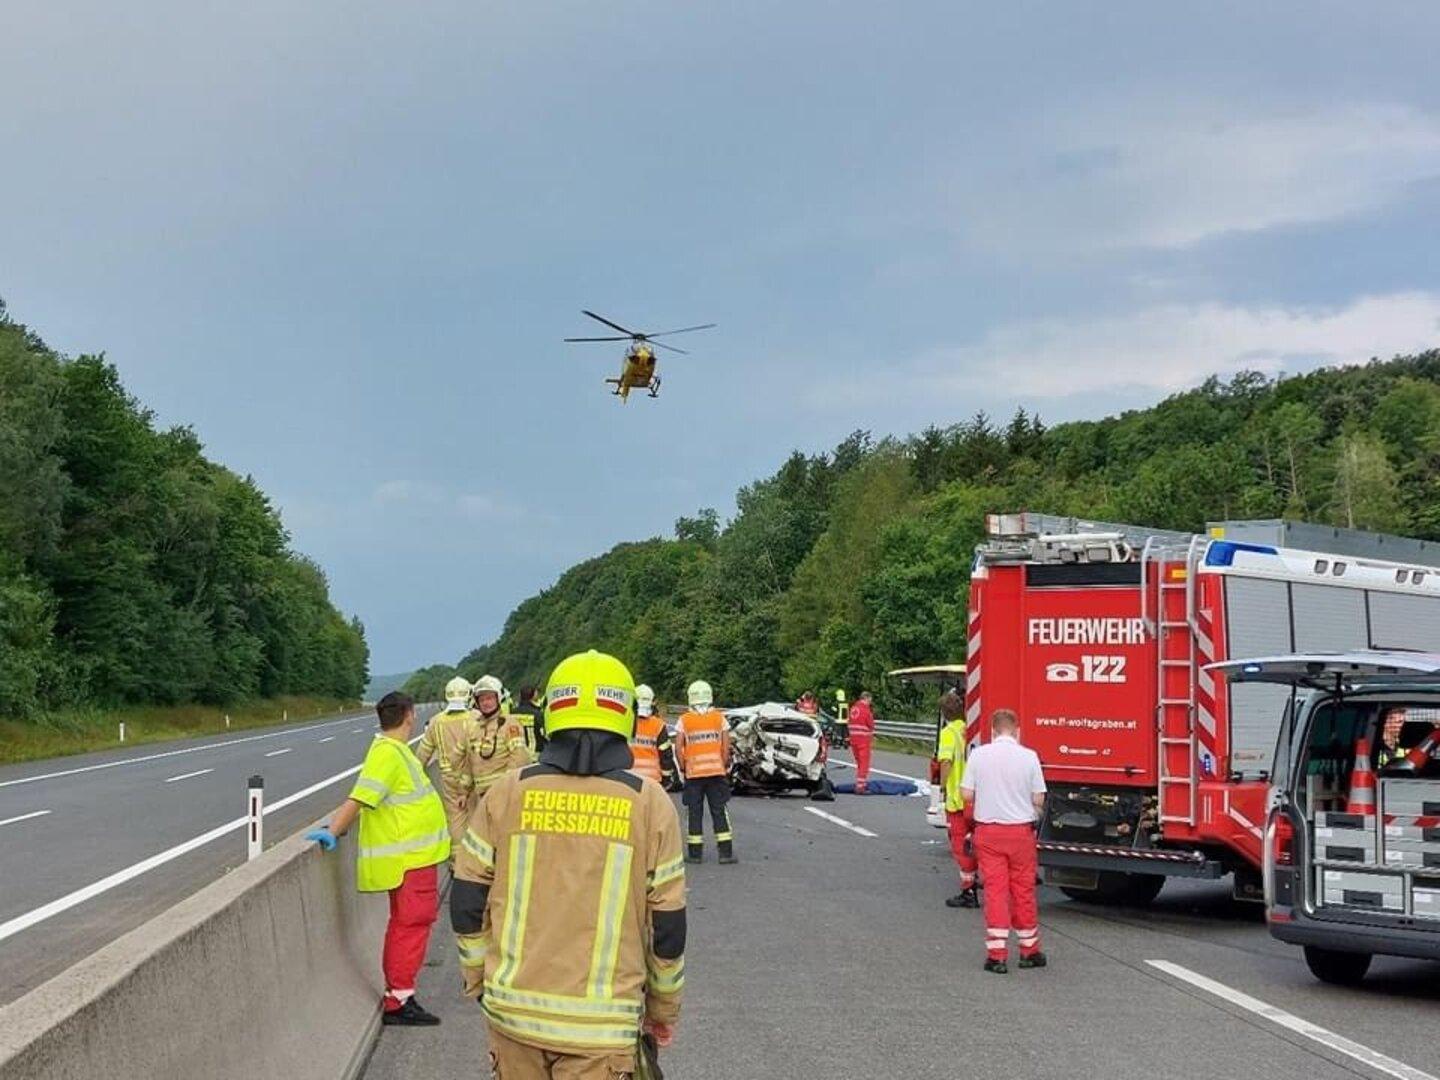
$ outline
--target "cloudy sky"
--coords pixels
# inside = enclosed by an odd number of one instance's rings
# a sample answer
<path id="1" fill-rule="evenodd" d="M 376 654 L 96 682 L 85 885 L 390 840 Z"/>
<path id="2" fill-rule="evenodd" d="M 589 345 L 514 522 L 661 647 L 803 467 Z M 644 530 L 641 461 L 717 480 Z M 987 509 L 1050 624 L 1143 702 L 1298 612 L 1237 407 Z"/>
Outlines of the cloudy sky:
<path id="1" fill-rule="evenodd" d="M 897 434 L 1025 404 L 1052 422 L 1147 403 L 1216 372 L 1293 370 L 1440 345 L 1440 81 L 1434 63 L 1440 8 L 1430 3 L 1239 2 L 1188 6 L 1135 2 L 679 3 L 257 2 L 242 5 L 11 0 L 0 40 L 0 292 L 14 314 L 67 354 L 103 350 L 163 422 L 193 424 L 214 457 L 255 477 L 279 504 L 297 545 L 327 567 L 338 603 L 367 621 L 377 672 L 453 658 L 496 634 L 514 603 L 618 540 L 665 533 L 677 516 L 708 505 L 729 513 L 736 487 L 771 470 L 791 448 L 825 449 L 856 427 Z M 690 357 L 666 356 L 662 399 L 619 406 L 600 385 L 616 359 L 610 346 L 562 346 L 562 336 L 589 333 L 581 306 L 645 329 L 716 320 Z"/>

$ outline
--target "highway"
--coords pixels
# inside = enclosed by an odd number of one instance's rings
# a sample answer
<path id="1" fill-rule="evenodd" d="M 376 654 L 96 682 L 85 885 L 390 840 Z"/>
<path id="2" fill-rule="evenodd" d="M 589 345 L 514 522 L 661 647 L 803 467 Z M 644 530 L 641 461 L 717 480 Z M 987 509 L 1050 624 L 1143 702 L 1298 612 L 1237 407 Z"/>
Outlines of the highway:
<path id="1" fill-rule="evenodd" d="M 1363 988 L 1324 987 L 1308 975 L 1300 951 L 1270 939 L 1256 907 L 1232 901 L 1224 884 L 1172 882 L 1147 911 L 1118 910 L 1077 903 L 1042 889 L 1042 936 L 1051 967 L 999 976 L 983 973 L 982 913 L 943 907 L 956 882 L 942 832 L 925 825 L 921 798 L 845 797 L 821 806 L 800 798 L 734 800 L 738 864 L 690 866 L 690 925 L 685 1012 L 676 1045 L 661 1059 L 668 1075 L 696 1080 L 774 1077 L 905 1077 L 909 1080 L 1177 1076 L 1226 1080 L 1249 1076 L 1272 1080 L 1433 1080 L 1440 1071 L 1440 1041 L 1435 1038 L 1440 969 L 1435 964 L 1379 959 Z M 446 1021 L 440 1029 L 386 1029 L 366 1074 L 367 1080 L 466 1080 L 485 1073 L 482 1026 L 475 1004 L 460 998 L 452 937 L 442 916 L 421 983 L 421 998 Z M 924 765 L 916 758 L 877 753 L 878 768 L 918 777 Z"/>
<path id="2" fill-rule="evenodd" d="M 315 821 L 344 796 L 349 772 L 356 770 L 377 728 L 373 710 L 348 715 L 197 739 L 154 744 L 0 768 L 0 1004 L 12 1000 L 246 860 L 245 818 L 247 779 L 256 773 L 265 779 L 267 845 Z"/>

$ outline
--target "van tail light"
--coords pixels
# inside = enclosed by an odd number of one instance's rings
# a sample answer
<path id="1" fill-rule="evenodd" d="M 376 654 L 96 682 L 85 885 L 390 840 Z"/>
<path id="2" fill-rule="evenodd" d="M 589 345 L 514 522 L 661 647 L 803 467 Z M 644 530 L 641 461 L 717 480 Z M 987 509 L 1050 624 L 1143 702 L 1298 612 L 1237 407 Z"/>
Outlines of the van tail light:
<path id="1" fill-rule="evenodd" d="M 1276 815 L 1272 827 L 1271 838 L 1273 866 L 1295 866 L 1295 828 L 1288 815 L 1282 813 Z"/>

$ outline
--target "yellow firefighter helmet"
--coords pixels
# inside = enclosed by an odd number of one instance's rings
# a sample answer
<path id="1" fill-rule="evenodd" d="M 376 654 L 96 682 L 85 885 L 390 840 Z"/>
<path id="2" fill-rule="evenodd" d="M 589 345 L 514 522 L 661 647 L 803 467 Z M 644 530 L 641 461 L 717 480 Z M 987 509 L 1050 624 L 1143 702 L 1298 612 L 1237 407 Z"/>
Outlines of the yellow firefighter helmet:
<path id="1" fill-rule="evenodd" d="M 587 729 L 611 732 L 628 739 L 633 735 L 635 720 L 635 683 L 627 667 L 615 657 L 593 650 L 569 656 L 558 664 L 548 679 L 545 697 L 545 731 L 547 735 L 573 729 Z"/>

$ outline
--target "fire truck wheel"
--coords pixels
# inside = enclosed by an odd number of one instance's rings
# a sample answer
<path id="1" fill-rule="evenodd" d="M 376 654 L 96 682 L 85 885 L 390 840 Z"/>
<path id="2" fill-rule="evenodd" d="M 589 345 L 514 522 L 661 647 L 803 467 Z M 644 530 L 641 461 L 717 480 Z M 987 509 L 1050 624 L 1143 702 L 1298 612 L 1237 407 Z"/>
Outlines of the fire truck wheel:
<path id="1" fill-rule="evenodd" d="M 1303 948 L 1306 962 L 1313 975 L 1322 982 L 1339 985 L 1352 986 L 1359 984 L 1364 978 L 1371 964 L 1372 954 L 1339 951 L 1308 945 Z"/>
<path id="2" fill-rule="evenodd" d="M 1062 886 L 1061 893 L 1074 900 L 1107 905 L 1141 907 L 1148 905 L 1158 896 L 1165 883 L 1165 877 L 1160 875 L 1140 874 L 1129 874 L 1107 871 L 1098 873 L 1096 889 L 1084 889 Z"/>

